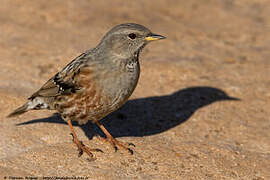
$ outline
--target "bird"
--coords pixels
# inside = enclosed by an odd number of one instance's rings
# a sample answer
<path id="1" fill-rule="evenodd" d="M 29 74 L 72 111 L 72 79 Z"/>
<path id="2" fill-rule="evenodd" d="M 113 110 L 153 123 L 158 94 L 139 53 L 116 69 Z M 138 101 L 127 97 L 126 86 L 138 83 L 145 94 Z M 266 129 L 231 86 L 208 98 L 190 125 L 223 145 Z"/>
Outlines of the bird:
<path id="1" fill-rule="evenodd" d="M 104 141 L 109 142 L 116 151 L 119 148 L 126 150 L 131 154 L 134 152 L 128 147 L 135 144 L 122 142 L 115 139 L 103 125 L 100 120 L 118 109 L 127 102 L 137 85 L 140 74 L 140 68 L 139 55 L 143 48 L 150 42 L 167 38 L 164 36 L 152 33 L 149 29 L 142 25 L 134 23 L 126 23 L 117 25 L 107 32 L 100 42 L 96 47 L 89 49 L 74 59 L 45 83 L 41 88 L 29 97 L 25 104 L 10 113 L 7 117 L 13 117 L 24 113 L 31 110 L 40 110 L 44 109 L 51 110 L 56 110 L 67 123 L 70 128 L 73 141 L 77 146 L 79 153 L 79 157 L 84 153 L 88 154 L 90 157 L 94 157 L 92 152 L 98 151 L 103 152 L 102 150 L 87 147 L 78 137 L 73 127 L 72 122 L 77 121 L 79 125 L 85 124 L 89 121 L 97 125 L 105 134 L 106 138 L 99 137 Z"/>

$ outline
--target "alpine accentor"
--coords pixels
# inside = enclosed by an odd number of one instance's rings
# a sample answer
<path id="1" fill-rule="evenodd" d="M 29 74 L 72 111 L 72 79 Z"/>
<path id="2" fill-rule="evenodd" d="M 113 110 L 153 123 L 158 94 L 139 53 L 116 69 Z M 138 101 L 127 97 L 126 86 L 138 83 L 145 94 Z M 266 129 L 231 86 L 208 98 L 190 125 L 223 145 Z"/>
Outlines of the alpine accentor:
<path id="1" fill-rule="evenodd" d="M 103 140 L 110 142 L 117 151 L 117 147 L 125 149 L 132 153 L 132 150 L 127 147 L 127 143 L 123 143 L 116 140 L 111 135 L 99 121 L 108 114 L 116 110 L 124 104 L 133 92 L 137 84 L 140 72 L 139 58 L 139 54 L 145 45 L 152 41 L 166 38 L 160 35 L 154 34 L 148 29 L 142 25 L 131 23 L 114 26 L 105 36 L 95 48 L 88 50 L 76 58 L 49 80 L 36 92 L 31 96 L 25 104 L 14 111 L 7 117 L 10 117 L 21 114 L 30 110 L 38 110 L 42 109 L 57 110 L 68 124 L 72 132 L 73 137 L 73 141 L 77 146 L 79 150 L 79 156 L 85 152 L 92 157 L 91 151 L 101 151 L 97 149 L 91 149 L 85 146 L 78 138 L 72 126 L 71 121 L 78 121 L 79 124 L 84 124 L 90 121 L 98 125 L 108 138 Z"/>

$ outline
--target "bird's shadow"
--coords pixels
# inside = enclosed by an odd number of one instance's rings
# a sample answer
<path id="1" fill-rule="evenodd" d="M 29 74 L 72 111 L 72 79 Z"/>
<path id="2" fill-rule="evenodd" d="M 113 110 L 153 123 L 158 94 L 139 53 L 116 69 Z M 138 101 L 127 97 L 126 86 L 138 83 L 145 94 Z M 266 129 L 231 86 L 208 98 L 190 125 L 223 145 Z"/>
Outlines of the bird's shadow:
<path id="1" fill-rule="evenodd" d="M 238 98 L 230 97 L 223 91 L 219 89 L 211 87 L 191 87 L 180 90 L 168 95 L 141 98 L 130 100 L 121 108 L 108 116 L 104 119 L 102 121 L 107 130 L 115 137 L 134 136 L 138 137 L 152 135 L 166 131 L 188 120 L 194 112 L 200 108 L 211 104 L 218 101 L 231 100 L 239 100 Z M 18 124 L 16 125 L 24 125 L 36 123 L 55 123 L 68 125 L 56 112 L 53 116 L 46 118 L 32 120 Z M 95 134 L 104 135 L 99 128 L 95 125 L 89 122 L 87 124 L 80 126 L 90 140 Z M 79 126 L 75 121 L 72 125 Z"/>

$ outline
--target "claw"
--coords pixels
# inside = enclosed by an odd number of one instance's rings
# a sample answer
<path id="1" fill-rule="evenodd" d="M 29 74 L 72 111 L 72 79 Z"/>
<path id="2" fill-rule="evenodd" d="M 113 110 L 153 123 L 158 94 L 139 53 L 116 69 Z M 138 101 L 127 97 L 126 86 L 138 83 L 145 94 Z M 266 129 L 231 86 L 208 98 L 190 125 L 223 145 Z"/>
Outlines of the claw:
<path id="1" fill-rule="evenodd" d="M 133 155 L 133 150 L 132 150 L 129 148 L 127 148 L 130 154 Z"/>
<path id="2" fill-rule="evenodd" d="M 105 152 L 100 149 L 93 149 L 93 151 L 104 153 Z"/>
<path id="3" fill-rule="evenodd" d="M 113 145 L 115 150 L 116 153 L 118 150 L 117 146 L 115 145 Z"/>
<path id="4" fill-rule="evenodd" d="M 74 136 L 71 132 L 70 134 L 72 137 L 72 141 L 74 141 Z"/>
<path id="5" fill-rule="evenodd" d="M 128 143 L 129 147 L 130 146 L 136 147 L 135 144 L 131 143 Z"/>
<path id="6" fill-rule="evenodd" d="M 79 148 L 78 147 L 79 154 L 78 152 L 78 157 L 81 157 L 83 154 L 83 150 Z"/>

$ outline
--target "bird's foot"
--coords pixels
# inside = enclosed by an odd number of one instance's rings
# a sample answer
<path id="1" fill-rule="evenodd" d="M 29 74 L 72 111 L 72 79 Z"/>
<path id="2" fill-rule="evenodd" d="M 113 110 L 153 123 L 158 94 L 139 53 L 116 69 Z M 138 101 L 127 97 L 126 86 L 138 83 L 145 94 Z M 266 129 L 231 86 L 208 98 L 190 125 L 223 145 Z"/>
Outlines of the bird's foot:
<path id="1" fill-rule="evenodd" d="M 136 146 L 132 143 L 128 143 L 119 141 L 112 137 L 103 138 L 103 137 L 98 136 L 98 140 L 99 139 L 104 142 L 109 142 L 111 145 L 115 150 L 115 152 L 120 148 L 126 150 L 128 152 L 132 155 L 133 155 L 133 150 L 128 147 L 128 146 L 132 146 L 134 147 Z"/>
<path id="2" fill-rule="evenodd" d="M 75 138 L 72 133 L 71 134 L 73 138 L 73 142 L 77 145 L 79 153 L 78 152 L 78 156 L 79 158 L 82 154 L 83 156 L 84 151 L 91 159 L 93 159 L 93 155 L 92 152 L 103 152 L 102 150 L 98 149 L 93 149 L 89 148 L 83 144 L 83 142 L 78 140 L 78 138 Z"/>

